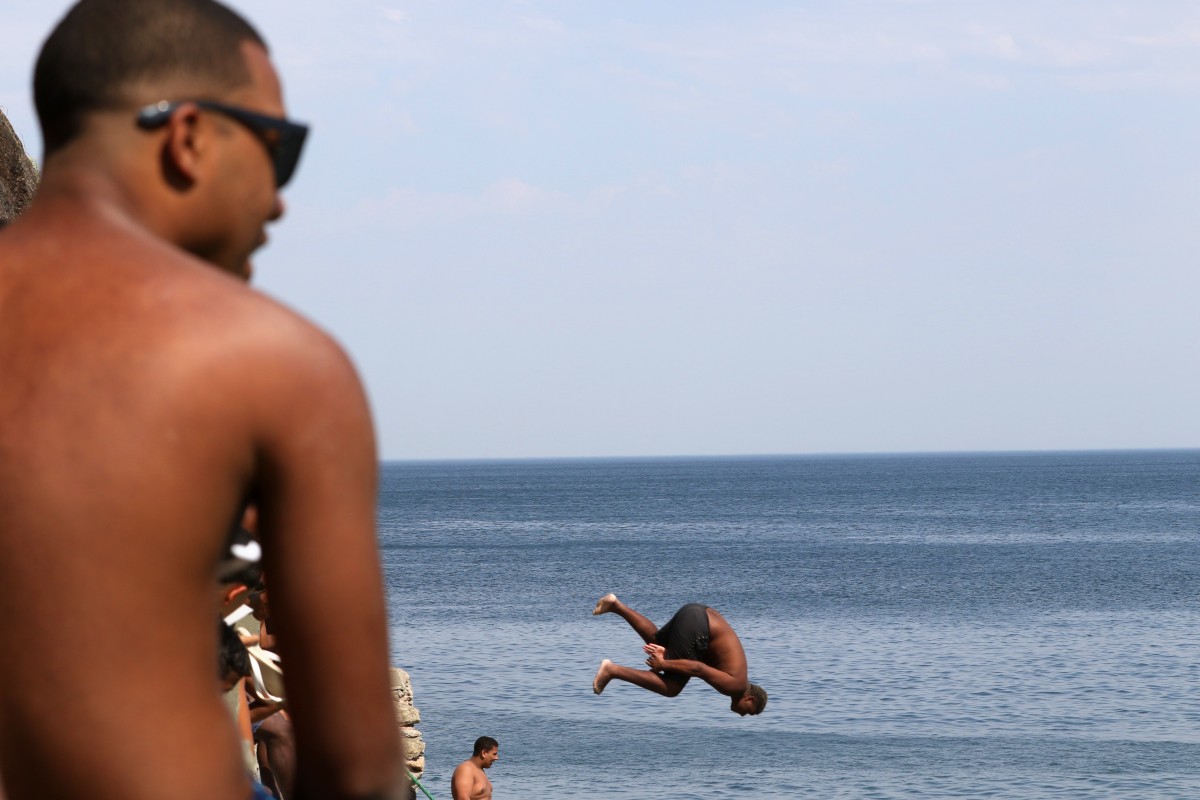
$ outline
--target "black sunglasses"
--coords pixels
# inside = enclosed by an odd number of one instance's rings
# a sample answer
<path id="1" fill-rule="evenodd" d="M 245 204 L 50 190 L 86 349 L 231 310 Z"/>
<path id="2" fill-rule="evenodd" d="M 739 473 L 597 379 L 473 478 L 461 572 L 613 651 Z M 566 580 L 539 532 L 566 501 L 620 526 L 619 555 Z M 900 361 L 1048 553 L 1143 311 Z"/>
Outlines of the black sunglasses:
<path id="1" fill-rule="evenodd" d="M 276 187 L 282 188 L 291 179 L 297 166 L 308 131 L 308 126 L 282 118 L 265 115 L 242 108 L 206 100 L 164 101 L 143 107 L 137 114 L 137 124 L 144 129 L 153 129 L 164 125 L 175 110 L 186 102 L 190 102 L 203 109 L 222 114 L 244 125 L 265 145 L 274 167 Z"/>

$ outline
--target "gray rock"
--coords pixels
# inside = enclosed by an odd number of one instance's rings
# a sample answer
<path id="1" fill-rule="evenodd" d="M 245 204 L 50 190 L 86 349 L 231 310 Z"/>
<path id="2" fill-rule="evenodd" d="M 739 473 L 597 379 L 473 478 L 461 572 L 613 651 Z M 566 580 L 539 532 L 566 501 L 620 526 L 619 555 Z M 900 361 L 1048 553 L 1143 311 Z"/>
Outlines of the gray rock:
<path id="1" fill-rule="evenodd" d="M 413 703 L 413 693 L 410 678 L 406 671 L 393 667 L 391 671 L 391 682 L 393 701 L 397 722 L 399 726 L 405 753 L 406 766 L 409 772 L 418 778 L 422 776 L 425 764 L 425 743 L 415 725 L 420 722 L 420 715 Z"/>
<path id="2" fill-rule="evenodd" d="M 36 166 L 26 153 L 21 141 L 4 113 L 0 110 L 0 227 L 9 222 L 22 212 L 28 205 L 36 191 L 38 180 L 38 172 Z"/>

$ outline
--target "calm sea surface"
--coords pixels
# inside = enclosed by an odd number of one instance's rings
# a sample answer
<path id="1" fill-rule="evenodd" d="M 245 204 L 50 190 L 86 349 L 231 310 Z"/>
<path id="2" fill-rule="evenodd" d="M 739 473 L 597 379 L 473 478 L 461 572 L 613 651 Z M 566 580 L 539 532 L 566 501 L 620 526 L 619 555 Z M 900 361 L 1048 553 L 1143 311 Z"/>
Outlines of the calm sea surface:
<path id="1" fill-rule="evenodd" d="M 393 463 L 382 469 L 380 528 L 391 615 L 394 663 L 410 671 L 428 750 L 425 784 L 437 800 L 449 800 L 449 776 L 480 734 L 499 739 L 501 760 L 490 770 L 497 798 L 657 798 L 1200 798 L 1200 610 L 1200 450 L 1163 452 Z M 640 639 L 616 615 L 590 616 L 597 597 L 610 591 L 661 624 L 684 602 L 701 601 L 719 609 L 742 636 L 753 679 L 771 694 L 763 716 L 738 718 L 723 698 L 697 679 L 672 700 L 615 681 L 597 698 L 589 686 L 600 659 L 641 667 Z"/>

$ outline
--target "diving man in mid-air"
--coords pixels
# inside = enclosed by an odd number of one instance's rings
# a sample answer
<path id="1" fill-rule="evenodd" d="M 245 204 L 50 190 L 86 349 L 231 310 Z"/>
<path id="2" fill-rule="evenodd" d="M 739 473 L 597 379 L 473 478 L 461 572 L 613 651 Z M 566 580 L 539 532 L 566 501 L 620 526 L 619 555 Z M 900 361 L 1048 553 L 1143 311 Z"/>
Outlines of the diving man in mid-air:
<path id="1" fill-rule="evenodd" d="M 767 702 L 767 693 L 759 686 L 749 682 L 747 660 L 739 638 L 721 614 L 713 609 L 698 603 L 686 604 L 661 628 L 610 593 L 600 598 L 592 614 L 617 613 L 643 638 L 649 670 L 638 670 L 618 665 L 606 658 L 601 662 L 592 684 L 595 694 L 601 694 L 611 679 L 616 678 L 669 697 L 677 696 L 691 677 L 699 677 L 719 692 L 731 698 L 730 710 L 743 716 L 761 714 Z"/>

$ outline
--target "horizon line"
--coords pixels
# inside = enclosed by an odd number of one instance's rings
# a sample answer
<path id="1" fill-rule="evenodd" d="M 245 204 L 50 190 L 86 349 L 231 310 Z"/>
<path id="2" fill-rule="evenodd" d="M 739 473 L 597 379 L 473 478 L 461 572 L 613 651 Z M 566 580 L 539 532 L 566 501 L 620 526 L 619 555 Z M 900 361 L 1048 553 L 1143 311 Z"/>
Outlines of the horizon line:
<path id="1" fill-rule="evenodd" d="M 1193 452 L 1200 450 L 1196 445 L 1175 447 L 1081 448 L 1051 449 L 975 450 L 832 451 L 803 453 L 684 454 L 545 456 L 429 457 L 423 458 L 380 458 L 379 464 L 484 463 L 607 461 L 762 459 L 808 458 L 817 459 L 846 457 L 851 458 L 932 456 L 1033 455 L 1083 455 L 1092 454 Z"/>

